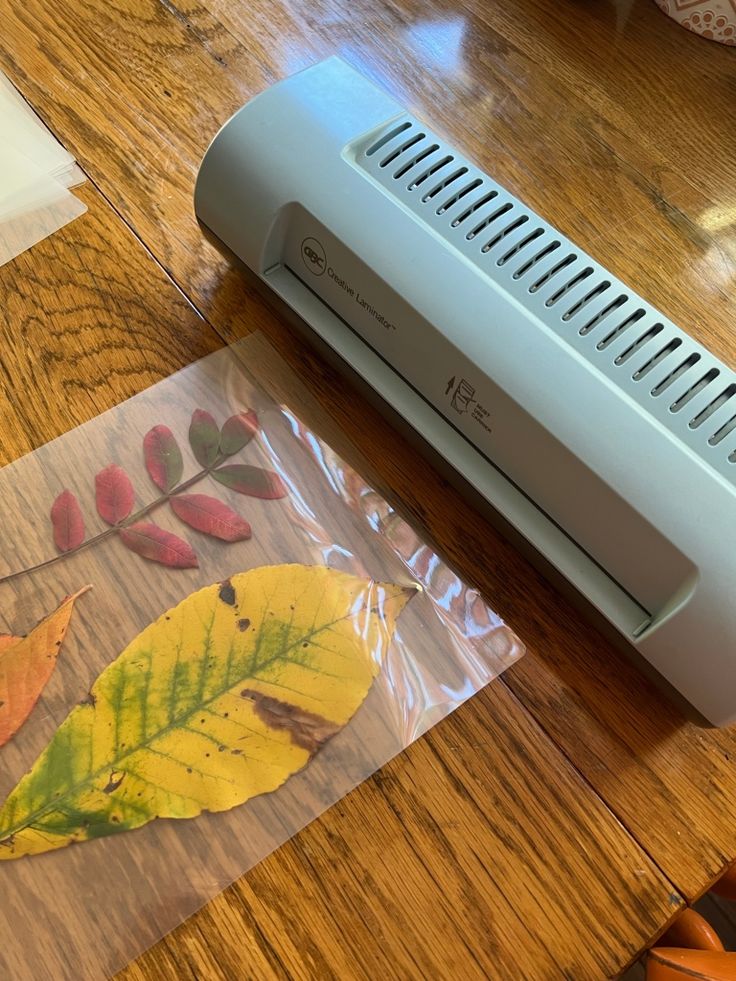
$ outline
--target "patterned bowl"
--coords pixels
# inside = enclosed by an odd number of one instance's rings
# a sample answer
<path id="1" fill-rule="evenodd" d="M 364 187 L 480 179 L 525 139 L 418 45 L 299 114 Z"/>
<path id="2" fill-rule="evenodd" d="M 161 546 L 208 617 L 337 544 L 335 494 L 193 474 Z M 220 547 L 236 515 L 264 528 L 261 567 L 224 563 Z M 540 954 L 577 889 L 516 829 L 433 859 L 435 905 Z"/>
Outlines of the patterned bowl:
<path id="1" fill-rule="evenodd" d="M 707 38 L 727 45 L 736 46 L 736 0 L 655 0 L 658 6 L 668 15 L 687 29 Z"/>

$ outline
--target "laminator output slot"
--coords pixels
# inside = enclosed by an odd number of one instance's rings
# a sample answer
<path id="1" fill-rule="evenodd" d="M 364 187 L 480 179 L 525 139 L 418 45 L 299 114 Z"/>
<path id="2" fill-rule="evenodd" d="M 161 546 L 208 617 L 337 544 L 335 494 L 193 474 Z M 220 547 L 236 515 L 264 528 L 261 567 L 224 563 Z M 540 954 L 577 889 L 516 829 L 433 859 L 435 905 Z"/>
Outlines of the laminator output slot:
<path id="1" fill-rule="evenodd" d="M 669 543 L 661 541 L 661 548 L 672 553 L 661 563 L 666 577 L 670 568 L 676 570 L 672 579 L 663 585 L 660 602 L 653 608 L 633 594 L 606 568 L 606 564 L 584 547 L 552 516 L 546 512 L 495 462 L 481 452 L 406 379 L 393 369 L 377 351 L 353 328 L 339 309 L 326 301 L 296 271 L 292 263 L 271 267 L 267 277 L 274 289 L 299 316 L 301 321 L 311 327 L 317 322 L 334 324 L 331 336 L 348 342 L 362 362 L 357 366 L 355 356 L 346 359 L 392 409 L 435 451 L 439 450 L 437 432 L 443 431 L 443 458 L 450 459 L 447 447 L 451 444 L 455 453 L 464 458 L 472 457 L 477 471 L 483 473 L 483 481 L 472 485 L 481 494 L 504 528 L 508 525 L 541 555 L 542 559 L 585 595 L 632 639 L 654 627 L 658 621 L 687 590 L 683 584 L 687 579 L 681 559 Z M 413 412 L 404 412 L 385 390 L 385 385 L 407 397 L 414 408 Z M 463 475 L 463 467 L 455 465 L 454 470 Z M 499 488 L 504 488 L 501 495 L 494 493 Z M 343 286 L 339 295 L 346 297 Z M 652 528 L 641 534 L 652 534 Z M 322 308 L 315 316 L 315 307 Z"/>

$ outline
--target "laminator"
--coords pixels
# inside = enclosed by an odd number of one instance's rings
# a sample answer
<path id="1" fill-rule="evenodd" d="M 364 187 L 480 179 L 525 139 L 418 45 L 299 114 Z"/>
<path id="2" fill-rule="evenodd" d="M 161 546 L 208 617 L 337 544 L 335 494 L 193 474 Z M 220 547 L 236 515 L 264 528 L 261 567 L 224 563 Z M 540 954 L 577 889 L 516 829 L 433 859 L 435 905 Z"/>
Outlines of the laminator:
<path id="1" fill-rule="evenodd" d="M 299 322 L 360 379 L 445 467 L 553 577 L 584 599 L 615 637 L 642 657 L 714 725 L 736 720 L 736 374 L 362 75 L 335 57 L 276 84 L 249 102 L 224 125 L 206 152 L 196 183 L 195 208 L 199 222 L 223 247 L 244 262 L 299 318 Z"/>

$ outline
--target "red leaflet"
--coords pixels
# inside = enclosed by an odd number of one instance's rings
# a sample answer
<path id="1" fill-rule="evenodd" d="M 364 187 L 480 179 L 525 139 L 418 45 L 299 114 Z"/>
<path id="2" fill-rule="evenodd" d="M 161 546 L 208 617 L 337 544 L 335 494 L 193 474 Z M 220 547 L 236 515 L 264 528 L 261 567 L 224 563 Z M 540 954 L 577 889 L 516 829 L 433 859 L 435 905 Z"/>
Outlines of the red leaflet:
<path id="1" fill-rule="evenodd" d="M 125 471 L 115 464 L 111 464 L 96 475 L 95 480 L 97 510 L 101 517 L 110 525 L 115 525 L 129 516 L 132 510 L 134 499 L 134 492 L 132 484 Z"/>
<path id="2" fill-rule="evenodd" d="M 221 467 L 211 472 L 211 476 L 225 486 L 239 493 L 254 497 L 265 499 L 276 499 L 286 496 L 287 490 L 280 476 L 274 472 L 250 465 L 234 464 Z"/>
<path id="3" fill-rule="evenodd" d="M 156 425 L 145 436 L 143 442 L 145 464 L 148 472 L 154 482 L 161 490 L 168 492 L 181 481 L 183 470 L 183 462 L 182 455 L 177 442 L 171 430 L 166 425 Z"/>
<path id="4" fill-rule="evenodd" d="M 250 409 L 246 412 L 231 416 L 223 425 L 220 437 L 220 450 L 224 456 L 231 456 L 243 448 L 253 437 L 257 432 L 259 427 L 258 418 L 254 410 Z"/>
<path id="5" fill-rule="evenodd" d="M 150 522 L 138 522 L 120 529 L 119 537 L 128 548 L 143 557 L 170 567 L 181 568 L 198 567 L 198 560 L 192 548 L 186 541 Z"/>
<path id="6" fill-rule="evenodd" d="M 202 467 L 209 467 L 213 465 L 217 458 L 220 442 L 220 434 L 218 426 L 210 413 L 197 408 L 193 413 L 189 431 L 189 439 L 192 450 L 197 461 Z"/>
<path id="7" fill-rule="evenodd" d="M 241 541 L 251 537 L 251 527 L 243 518 L 217 499 L 203 494 L 174 495 L 170 500 L 171 506 L 177 516 L 187 524 L 200 531 L 227 542 Z"/>
<path id="8" fill-rule="evenodd" d="M 55 545 L 60 552 L 66 552 L 76 548 L 84 541 L 85 533 L 84 520 L 76 497 L 70 490 L 64 490 L 55 500 L 51 509 L 51 520 Z"/>

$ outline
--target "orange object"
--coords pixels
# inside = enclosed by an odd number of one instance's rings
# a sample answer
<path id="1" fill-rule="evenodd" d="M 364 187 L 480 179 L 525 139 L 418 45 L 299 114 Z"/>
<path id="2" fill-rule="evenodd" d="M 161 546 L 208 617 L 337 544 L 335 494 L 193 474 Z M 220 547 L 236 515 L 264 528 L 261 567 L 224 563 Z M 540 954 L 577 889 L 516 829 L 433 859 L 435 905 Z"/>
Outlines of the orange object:
<path id="1" fill-rule="evenodd" d="M 688 907 L 683 910 L 674 922 L 660 938 L 659 943 L 665 948 L 684 948 L 703 951 L 723 951 L 724 947 L 717 933 L 708 921 L 699 913 Z"/>
<path id="2" fill-rule="evenodd" d="M 66 633 L 75 599 L 92 587 L 86 586 L 74 594 L 65 598 L 56 610 L 42 620 L 24 637 L 15 637 L 4 635 L 0 637 L 0 747 L 9 741 L 29 716 L 54 670 L 61 645 Z"/>
<path id="3" fill-rule="evenodd" d="M 731 952 L 712 950 L 695 950 L 668 948 L 655 948 L 650 951 L 647 959 L 646 972 L 647 981 L 685 981 L 685 979 L 696 979 L 696 981 L 736 981 L 736 952 Z"/>

